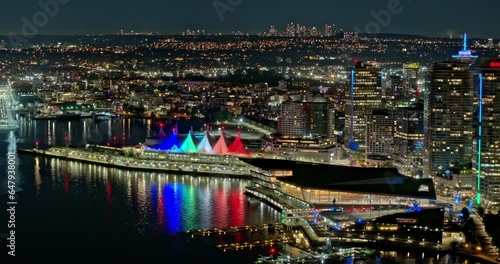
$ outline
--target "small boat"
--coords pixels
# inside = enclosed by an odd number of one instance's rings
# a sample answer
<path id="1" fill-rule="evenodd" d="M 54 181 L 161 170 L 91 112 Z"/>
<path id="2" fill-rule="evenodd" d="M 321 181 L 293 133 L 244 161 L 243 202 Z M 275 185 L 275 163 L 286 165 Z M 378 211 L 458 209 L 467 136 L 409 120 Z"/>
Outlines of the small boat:
<path id="1" fill-rule="evenodd" d="M 0 124 L 0 131 L 5 131 L 16 130 L 20 127 L 16 124 Z"/>
<path id="2" fill-rule="evenodd" d="M 88 112 L 84 112 L 81 114 L 81 118 L 92 118 L 93 116 L 93 114 Z"/>
<path id="3" fill-rule="evenodd" d="M 248 197 L 247 198 L 247 203 L 250 204 L 260 204 L 261 201 L 258 199 L 250 196 Z"/>
<path id="4" fill-rule="evenodd" d="M 34 116 L 34 119 L 37 120 L 46 120 L 55 119 L 56 117 L 56 115 L 48 114 L 38 114 Z"/>
<path id="5" fill-rule="evenodd" d="M 110 119 L 110 117 L 108 116 L 103 115 L 99 116 L 94 116 L 94 121 L 96 122 L 109 121 Z"/>

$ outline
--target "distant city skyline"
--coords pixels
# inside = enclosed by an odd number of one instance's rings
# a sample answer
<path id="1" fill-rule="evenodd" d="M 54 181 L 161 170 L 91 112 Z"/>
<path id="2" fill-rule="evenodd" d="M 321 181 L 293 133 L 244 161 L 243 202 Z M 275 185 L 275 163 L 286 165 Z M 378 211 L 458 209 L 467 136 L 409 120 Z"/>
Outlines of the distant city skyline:
<path id="1" fill-rule="evenodd" d="M 401 0 L 375 1 L 361 1 L 355 4 L 350 1 L 327 3 L 317 0 L 298 2 L 275 1 L 270 3 L 260 0 L 251 1 L 221 0 L 210 1 L 198 0 L 190 0 L 177 3 L 157 2 L 150 0 L 126 3 L 113 0 L 102 2 L 95 0 L 82 1 L 66 0 L 52 0 L 32 1 L 23 0 L 10 3 L 8 9 L 0 18 L 0 36 L 12 33 L 19 34 L 26 30 L 26 20 L 37 26 L 36 34 L 53 35 L 114 34 L 120 31 L 157 32 L 164 34 L 179 33 L 188 29 L 200 29 L 212 34 L 218 33 L 229 34 L 236 30 L 246 33 L 255 34 L 267 31 L 272 24 L 282 31 L 286 24 L 292 22 L 315 27 L 322 31 L 326 24 L 334 24 L 346 31 L 352 31 L 408 34 L 432 37 L 458 37 L 464 32 L 468 32 L 471 38 L 500 38 L 500 33 L 491 25 L 500 24 L 500 19 L 495 13 L 500 7 L 500 2 L 488 2 L 471 5 L 469 1 L 462 0 L 452 1 L 437 1 L 423 0 L 419 1 Z M 467 7 L 467 15 L 458 19 L 456 14 L 462 14 L 465 6 Z M 59 5 L 53 8 L 55 1 Z M 44 7 L 39 3 L 48 3 Z"/>

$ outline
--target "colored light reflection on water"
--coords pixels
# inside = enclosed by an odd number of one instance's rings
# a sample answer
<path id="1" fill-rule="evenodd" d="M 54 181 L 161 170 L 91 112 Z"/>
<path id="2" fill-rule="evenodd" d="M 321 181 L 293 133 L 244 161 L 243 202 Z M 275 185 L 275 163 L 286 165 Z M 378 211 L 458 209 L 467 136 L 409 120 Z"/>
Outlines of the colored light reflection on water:
<path id="1" fill-rule="evenodd" d="M 139 233 L 146 233 L 153 230 L 167 236 L 194 229 L 204 229 L 267 223 L 274 223 L 279 221 L 279 213 L 270 207 L 262 203 L 248 203 L 247 197 L 244 193 L 245 187 L 252 183 L 247 180 L 211 177 L 204 177 L 128 171 L 117 169 L 109 169 L 105 167 L 55 159 L 49 159 L 41 157 L 37 166 L 43 171 L 52 170 L 51 179 L 44 179 L 42 186 L 37 186 L 42 191 L 47 188 L 62 189 L 66 201 L 71 203 L 76 199 L 91 199 L 81 196 L 85 194 L 97 198 L 87 202 L 97 209 L 106 204 L 106 209 L 136 211 L 133 222 Z"/>

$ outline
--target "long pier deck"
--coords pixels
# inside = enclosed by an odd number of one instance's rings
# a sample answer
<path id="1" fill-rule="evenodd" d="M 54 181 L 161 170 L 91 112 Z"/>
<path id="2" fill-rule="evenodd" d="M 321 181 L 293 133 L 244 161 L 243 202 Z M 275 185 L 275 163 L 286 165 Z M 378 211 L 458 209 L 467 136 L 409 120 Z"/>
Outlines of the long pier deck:
<path id="1" fill-rule="evenodd" d="M 250 165 L 235 159 L 221 161 L 220 163 L 208 160 L 205 161 L 203 156 L 197 155 L 179 154 L 177 158 L 171 158 L 157 159 L 146 157 L 129 157 L 111 152 L 105 152 L 93 151 L 81 148 L 54 147 L 46 150 L 32 149 L 18 149 L 19 153 L 56 158 L 106 166 L 132 170 L 161 172 L 182 174 L 203 175 L 216 175 L 222 177 L 251 178 L 250 169 Z"/>

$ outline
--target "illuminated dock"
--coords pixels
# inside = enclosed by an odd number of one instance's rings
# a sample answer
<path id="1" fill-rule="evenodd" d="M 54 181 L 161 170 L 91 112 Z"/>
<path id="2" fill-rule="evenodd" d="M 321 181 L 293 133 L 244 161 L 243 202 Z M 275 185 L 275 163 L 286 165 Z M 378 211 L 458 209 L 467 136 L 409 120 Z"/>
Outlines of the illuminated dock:
<path id="1" fill-rule="evenodd" d="M 266 224 L 262 225 L 251 225 L 209 229 L 202 229 L 186 231 L 187 235 L 194 239 L 199 238 L 218 237 L 218 244 L 215 246 L 225 252 L 229 250 L 236 250 L 251 249 L 257 247 L 271 247 L 275 245 L 281 245 L 293 242 L 293 237 L 291 233 L 286 230 L 282 224 Z M 243 233 L 247 234 L 246 239 L 248 241 L 234 241 L 233 239 L 237 233 Z"/>

